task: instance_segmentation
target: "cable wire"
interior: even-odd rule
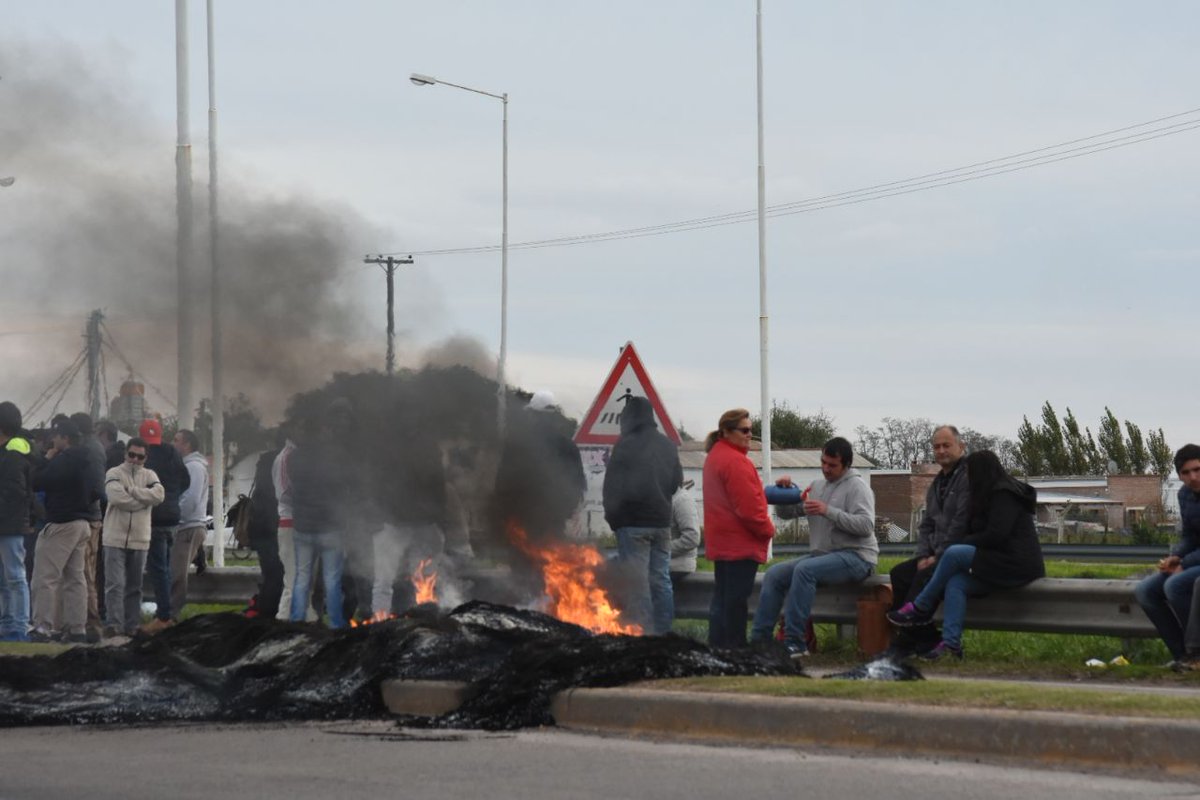
[[[1200,107],[1096,134],[962,166],[832,194],[767,206],[767,216],[774,217],[819,210],[928,190],[1045,165],[1191,131],[1200,127],[1200,120],[1193,117]],[[649,226],[509,244],[509,249],[534,249],[655,236],[735,224],[752,220],[758,214],[754,209]],[[407,255],[428,256],[496,252],[501,245],[490,244],[471,247],[447,248],[422,251],[402,251]],[[1116,135],[1181,118],[1194,118],[1150,130],[1112,138]]]

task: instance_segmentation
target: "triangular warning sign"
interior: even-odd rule
[[[620,419],[626,399],[631,396],[645,397],[652,404],[659,430],[678,445],[682,441],[670,419],[632,343],[626,342],[613,368],[585,417],[573,440],[579,445],[614,445],[620,434]]]

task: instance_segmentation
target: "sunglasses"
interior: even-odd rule
[[[135,460],[140,461],[144,461],[147,457],[145,453],[127,452],[127,459]]]
[[[734,430],[745,435],[749,435],[753,432],[751,427],[739,427],[734,429]]]

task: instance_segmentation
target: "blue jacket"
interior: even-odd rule
[[[1200,496],[1191,490],[1186,485],[1179,489],[1178,498],[1180,513],[1179,541],[1172,549],[1171,554],[1180,557],[1182,568],[1188,568],[1200,565]]]

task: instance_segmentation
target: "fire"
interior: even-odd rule
[[[510,522],[508,529],[509,537],[518,548],[541,565],[550,614],[561,620],[576,624],[598,633],[641,635],[643,631],[639,625],[624,625],[619,621],[620,613],[609,601],[607,593],[597,582],[596,571],[606,560],[593,546],[568,543],[556,543],[539,546],[530,542],[526,533],[519,525]]]
[[[375,611],[370,617],[360,621],[353,619],[348,620],[349,627],[354,628],[360,627],[398,618],[398,615],[389,612],[381,611]]]
[[[416,593],[416,604],[428,603],[437,601],[436,591],[437,573],[432,567],[432,559],[422,559],[411,577]],[[428,568],[430,570],[429,574],[425,575]]]

